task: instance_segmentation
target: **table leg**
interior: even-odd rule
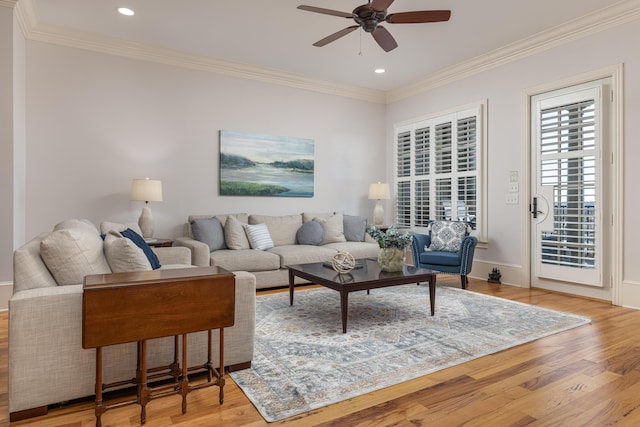
[[[341,290],[340,293],[341,311],[342,321],[342,325],[343,333],[346,333],[347,325],[348,309],[347,311],[348,303],[348,292],[344,290]]]
[[[95,392],[96,396],[95,405],[96,427],[102,427],[101,416],[105,411],[102,400],[102,381],[102,348],[97,346],[96,351],[96,375]]]
[[[219,339],[220,343],[219,358],[220,356],[219,365],[219,375],[218,379],[219,393],[219,403],[223,405],[224,397],[224,391],[223,391],[225,383],[224,374],[224,356],[223,358],[224,350],[224,329],[220,327],[220,335]]]
[[[141,417],[140,415],[141,424],[145,424],[146,420],[146,404],[150,401],[149,390],[147,386],[147,374],[146,355],[147,351],[146,344],[146,340],[139,341],[140,351],[139,359],[141,374],[141,380],[139,392],[139,399],[141,407]]]
[[[187,363],[187,334],[183,334],[182,355],[182,376],[180,384],[181,391],[182,397],[182,413],[185,414],[187,410],[187,406],[186,397],[189,392],[188,376],[187,371],[188,370]]]
[[[290,268],[288,273],[289,277],[289,291],[290,301],[290,305],[293,305],[294,295],[294,279],[295,275],[291,269]]]
[[[430,277],[429,284],[430,306],[431,312],[431,316],[434,316],[435,310],[436,287],[436,277],[434,274],[431,279]]]

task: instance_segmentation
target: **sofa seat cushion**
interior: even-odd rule
[[[283,246],[277,246],[267,251],[273,254],[278,254],[280,261],[280,267],[285,268],[289,265],[308,263],[321,262],[331,260],[333,256],[338,252],[334,249],[320,246],[300,245],[285,245]]]
[[[346,242],[336,243],[332,243],[322,246],[324,247],[333,249],[337,251],[344,252],[348,252],[352,254],[355,259],[370,258],[377,258],[379,251],[379,247],[377,243],[357,242],[351,242]]]
[[[274,216],[264,215],[249,215],[249,224],[265,224],[267,227],[270,235],[273,242],[274,246],[288,245],[292,245],[296,244],[296,234],[298,230],[302,225],[302,215],[298,214],[291,215]]]
[[[160,267],[160,270],[179,269],[184,268],[194,268],[197,266],[186,264],[164,264]]]
[[[427,251],[420,254],[419,259],[420,263],[425,264],[447,265],[450,266],[459,266],[461,262],[460,259],[460,252],[433,251]]]
[[[251,249],[242,249],[236,250],[226,249],[222,249],[211,253],[211,265],[218,266],[230,271],[251,271],[276,270],[280,268],[280,257],[268,251],[259,251]]]

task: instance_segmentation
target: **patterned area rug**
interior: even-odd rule
[[[324,288],[296,291],[293,306],[289,305],[289,293],[259,296],[257,300],[255,353],[251,369],[229,374],[269,423],[402,382],[511,347],[589,323],[591,319],[449,287],[437,287],[435,317],[429,315],[428,287],[413,284],[372,290],[369,296],[366,291],[351,293],[349,299],[347,333],[342,333],[338,292]]]

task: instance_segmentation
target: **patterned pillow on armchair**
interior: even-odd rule
[[[430,251],[438,251],[455,252],[459,251],[463,240],[467,233],[468,226],[466,222],[450,221],[434,221],[431,225],[431,243],[429,247]]]

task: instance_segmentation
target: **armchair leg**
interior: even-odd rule
[[[461,283],[462,289],[467,289],[468,279],[466,275],[461,275]]]

